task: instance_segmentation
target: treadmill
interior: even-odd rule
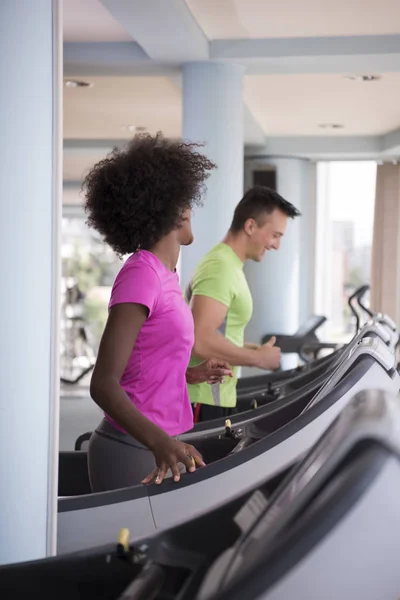
[[[114,538],[123,522],[130,530],[134,540],[189,520],[233,498],[294,464],[312,445],[335,418],[356,392],[371,387],[397,393],[400,386],[399,375],[396,371],[393,352],[379,337],[362,338],[343,359],[318,393],[308,392],[300,393],[288,403],[283,402],[269,411],[262,417],[244,424],[226,437],[223,429],[202,434],[190,433],[182,437],[197,447],[204,456],[207,466],[194,472],[183,475],[179,484],[167,480],[162,485],[139,486],[107,492],[58,498],[58,554],[89,548],[108,542]],[[86,461],[85,453],[74,453],[80,455]]]
[[[241,406],[244,410],[239,410],[230,416],[231,423],[237,425],[247,421],[257,419],[265,414],[266,406],[294,393],[305,390],[306,386],[308,390],[316,392],[324,382],[330,371],[336,367],[351,345],[368,335],[375,335],[380,337],[389,348],[394,347],[397,339],[397,331],[392,329],[385,319],[377,316],[367,322],[360,330],[350,344],[328,357],[329,361],[320,360],[315,363],[313,369],[286,381],[273,384],[259,385],[242,395],[243,402]],[[217,429],[222,430],[225,425],[225,417],[197,423],[190,432],[201,434],[207,430]],[[74,450],[86,450],[92,432],[86,432],[77,439]],[[61,455],[61,459],[65,464],[67,453]],[[70,459],[77,461],[76,457]]]
[[[45,600],[241,600],[286,600],[297,597],[313,600],[360,598],[371,600],[397,597],[400,580],[398,567],[400,514],[400,410],[398,398],[373,390],[359,393],[338,416],[303,459],[292,468],[274,479],[264,480],[247,492],[193,521],[132,544],[129,531],[123,529],[113,543],[91,550],[40,560],[0,567],[0,597],[21,600],[36,595]]]

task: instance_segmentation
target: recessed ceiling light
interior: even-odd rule
[[[344,125],[343,124],[331,123],[321,123],[323,124],[319,124],[318,127],[324,129],[343,129],[344,127]]]
[[[127,125],[123,125],[121,128],[125,130],[127,130],[132,133],[141,133],[146,131],[147,129],[147,128],[143,126]]]
[[[64,83],[65,86],[71,88],[77,88],[92,87],[93,85],[92,83],[78,80],[65,80]]]
[[[347,75],[349,76],[345,76],[345,79],[352,80],[350,81],[364,82],[368,82],[377,81],[381,79],[381,76],[377,75]]]

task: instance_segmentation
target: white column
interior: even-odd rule
[[[243,195],[243,161],[244,145],[243,122],[243,67],[237,65],[207,62],[186,64],[183,69],[183,138],[192,142],[205,142],[204,153],[219,166],[206,182],[208,192],[203,207],[196,210],[193,222],[195,242],[191,247],[184,248],[182,252],[181,279],[183,287],[189,282],[195,268],[198,263],[208,251],[224,237],[231,223],[235,207]]]
[[[314,194],[315,168],[309,161],[298,159],[269,157],[246,160],[246,188],[251,187],[251,173],[253,169],[268,165],[276,168],[277,176],[277,191],[287,200],[296,206],[301,211],[302,216],[293,220],[289,220],[286,234],[282,240],[280,250],[268,252],[261,263],[246,262],[245,271],[253,297],[254,311],[246,332],[246,340],[258,342],[265,333],[272,332],[291,334],[295,332],[299,326],[312,312],[313,292],[313,259],[312,255],[314,243]],[[285,368],[290,365],[285,361]]]
[[[0,228],[0,449],[0,564],[41,558],[54,552],[56,534],[59,388],[58,367],[59,350],[58,343],[60,259],[59,242],[61,189],[62,123],[61,95],[62,91],[62,39],[59,3],[55,0],[2,0],[0,4],[0,43],[2,92],[0,98],[0,203],[1,207]]]

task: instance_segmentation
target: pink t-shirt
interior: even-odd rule
[[[194,342],[194,325],[191,311],[184,299],[180,288],[177,274],[170,271],[150,252],[142,250],[128,258],[115,280],[110,299],[109,308],[120,303],[138,303],[148,307],[149,315],[140,331],[127,365],[120,382],[121,386],[141,413],[171,436],[176,436],[193,428],[193,415],[187,389],[186,372]],[[105,415],[106,419],[116,428],[123,431],[109,416]]]

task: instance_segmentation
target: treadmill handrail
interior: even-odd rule
[[[398,333],[398,329],[396,324],[391,318],[391,317],[386,314],[382,313],[376,313],[374,316],[375,319],[391,328],[392,331]]]
[[[320,350],[328,349],[336,351],[340,348],[341,344],[337,343],[325,342],[305,342],[300,348],[298,353],[305,363],[312,362],[307,355],[307,353],[313,353],[315,361],[317,354]]]
[[[364,293],[365,292],[365,288],[370,286],[368,286],[364,285],[355,290],[355,291],[348,299],[348,304],[352,312],[356,319],[356,332],[358,332],[360,328],[360,318],[358,314],[353,305],[353,300],[357,299],[359,295]]]
[[[396,359],[395,354],[391,352],[381,338],[377,337],[367,337],[362,336],[342,355],[342,359],[336,369],[310,403],[304,410],[305,411],[315,404],[319,402],[322,397],[333,389],[348,370],[352,364],[356,362],[362,354],[370,354],[384,368],[389,372],[395,368],[396,364]],[[369,333],[374,332],[371,328]]]
[[[367,307],[365,305],[362,301],[363,298],[366,292],[370,290],[370,286],[369,285],[365,285],[363,290],[362,288],[361,292],[357,296],[357,302],[362,310],[368,314],[370,318],[374,318],[374,313]]]

